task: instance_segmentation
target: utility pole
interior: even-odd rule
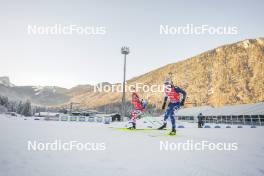
[[[125,115],[126,111],[125,102],[126,100],[125,95],[126,91],[125,93],[126,89],[125,91],[126,74],[126,57],[130,52],[128,47],[124,46],[121,49],[121,54],[125,55],[124,56],[124,66],[123,70],[124,68],[123,73],[123,88],[122,103],[122,120],[124,120]]]

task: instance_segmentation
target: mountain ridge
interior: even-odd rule
[[[223,45],[218,47],[201,53],[195,56],[174,63],[170,63],[146,73],[127,80],[128,84],[142,83],[148,85],[162,85],[165,78],[168,77],[168,73],[172,73],[173,80],[175,84],[185,89],[188,94],[188,98],[187,102],[192,106],[208,105],[217,106],[228,104],[255,103],[253,102],[263,101],[264,97],[263,93],[264,91],[264,68],[263,64],[264,60],[264,38],[258,38],[256,39],[248,39],[230,44]],[[32,89],[40,91],[39,95],[43,98],[57,99],[51,103],[45,99],[44,105],[53,106],[60,106],[68,104],[71,102],[77,102],[86,107],[93,108],[99,106],[120,102],[122,94],[117,92],[109,93],[103,92],[99,93],[94,91],[94,85],[87,84],[73,87],[69,89],[53,86],[45,86],[43,87],[31,86],[27,89]],[[140,91],[139,94],[150,102],[158,106],[161,103],[163,94],[161,93],[144,92]],[[22,98],[32,99],[33,102],[43,104],[39,97],[35,102],[36,96],[22,96]],[[5,89],[9,89],[13,90],[23,88],[23,86],[17,86],[9,87],[5,85]],[[3,93],[3,89],[4,84],[1,84],[1,76],[0,79],[0,94]],[[4,82],[12,84],[5,76]],[[105,82],[103,84],[112,84]],[[126,97],[130,96],[128,92]]]

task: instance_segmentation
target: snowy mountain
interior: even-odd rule
[[[14,87],[15,85],[11,83],[10,82],[9,77],[3,76],[5,77],[0,77],[0,85],[2,85],[8,87]]]
[[[52,86],[43,87],[39,86],[16,86],[10,82],[8,77],[0,77],[2,78],[0,84],[0,95],[5,96],[12,100],[23,100],[21,101],[29,100],[34,104],[39,105],[52,106],[60,104],[66,102],[71,98],[67,94],[68,90],[63,88]]]

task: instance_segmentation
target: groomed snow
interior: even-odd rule
[[[169,176],[174,175],[183,176],[187,175],[202,176],[206,175],[213,176],[240,176],[244,175],[253,176],[264,174],[264,139],[263,141],[264,128],[220,128],[200,129],[196,128],[196,124],[182,123],[188,128],[179,129],[176,137],[157,135],[165,133],[167,131],[125,131],[109,128],[109,126],[120,126],[122,123],[117,123],[108,125],[95,123],[79,122],[43,121],[44,120],[34,121],[33,119],[23,120],[25,118],[0,116],[0,175],[4,176],[101,176],[107,175],[124,176],[144,176],[148,175],[153,176]],[[84,143],[105,143],[106,147],[106,151],[27,151],[27,140],[43,142],[52,142],[56,140],[67,141],[75,140]],[[172,143],[186,142],[188,140],[201,141],[205,140],[216,143],[221,142],[231,143],[234,142],[238,143],[238,151],[160,151],[160,141]]]

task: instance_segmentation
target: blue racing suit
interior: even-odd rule
[[[176,110],[180,108],[180,104],[179,102],[175,103],[171,103],[171,102],[169,103],[164,116],[164,120],[165,124],[168,118],[169,118],[169,116],[172,124],[172,128],[175,128],[176,127],[175,112],[174,114],[175,110]]]
[[[166,88],[165,91],[164,103],[163,106],[165,107],[166,102],[169,97],[169,103],[164,116],[164,123],[166,123],[167,119],[170,117],[172,125],[172,127],[174,130],[176,126],[175,115],[175,110],[178,110],[182,105],[183,107],[186,97],[186,92],[180,88],[176,86],[171,85],[171,88],[169,89]],[[180,100],[180,94],[184,95],[183,96],[182,100]]]

